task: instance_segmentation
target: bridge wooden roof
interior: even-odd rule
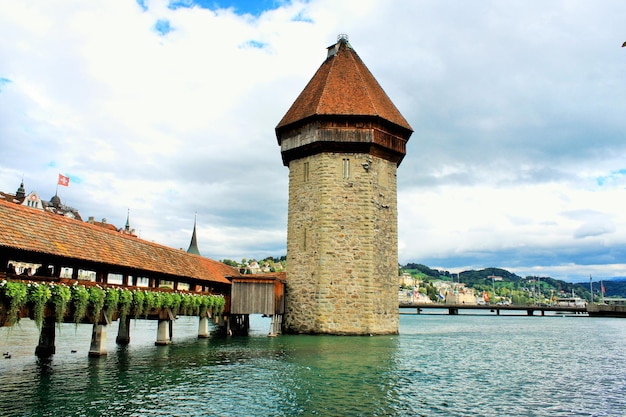
[[[194,280],[225,284],[231,284],[227,277],[240,275],[238,270],[223,263],[137,238],[77,220],[0,200],[0,248],[4,248],[79,261],[85,261],[91,264],[101,264],[149,273],[190,278]]]
[[[276,127],[277,132],[303,121],[318,116],[354,116],[377,117],[392,123],[412,133],[411,127],[395,106],[377,81],[346,39],[341,38],[335,45],[328,48],[329,52],[326,59]]]

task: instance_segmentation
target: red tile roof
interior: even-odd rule
[[[103,264],[111,265],[138,270],[224,284],[231,284],[226,276],[239,276],[238,270],[223,263],[143,240],[70,218],[0,200],[0,248],[14,249]]]
[[[277,126],[277,131],[308,118],[315,116],[368,116],[379,117],[411,131],[412,129],[360,58],[345,39],[341,39],[336,45],[329,47],[329,55]]]

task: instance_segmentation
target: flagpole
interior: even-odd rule
[[[603,304],[605,303],[604,298],[604,290],[605,292],[604,288],[603,281],[601,278],[601,293],[602,299],[601,297],[602,303]]]

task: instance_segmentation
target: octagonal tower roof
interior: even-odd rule
[[[346,116],[375,117],[391,123],[406,131],[409,136],[414,131],[389,98],[380,85],[348,42],[347,36],[340,35],[337,43],[327,48],[328,54],[326,59],[276,127],[277,136],[280,142],[280,132],[296,126],[316,117],[335,116]]]

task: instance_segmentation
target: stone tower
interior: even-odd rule
[[[340,335],[393,334],[398,333],[398,263],[396,171],[406,152],[406,144],[413,131],[351,46],[346,35],[340,35],[337,43],[329,47],[326,59],[276,127],[276,133],[284,165],[289,167],[289,202],[288,213],[286,310],[283,325],[285,333],[336,334]]]

